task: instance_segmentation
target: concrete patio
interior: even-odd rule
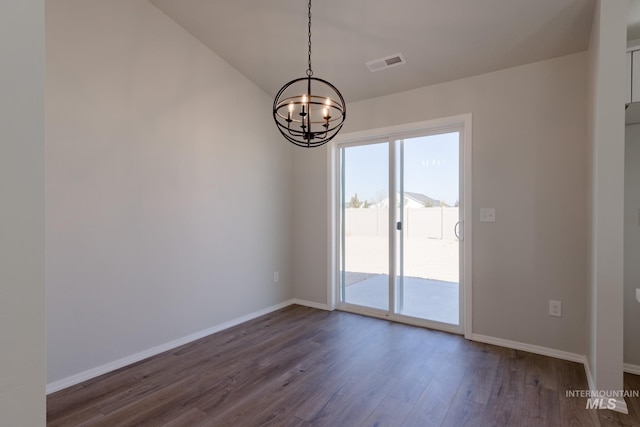
[[[459,324],[459,283],[413,277],[405,277],[403,281],[403,293],[401,314],[414,317],[455,325]],[[385,274],[371,274],[352,272],[346,272],[345,302],[384,310],[388,310],[389,288],[389,276]]]
[[[458,260],[459,242],[455,239],[404,238],[404,296],[401,314],[455,325],[459,324],[459,269]],[[384,310],[388,310],[389,289],[388,282],[389,259],[388,254],[388,239],[381,236],[347,236],[345,240],[346,249],[345,282],[345,302]]]

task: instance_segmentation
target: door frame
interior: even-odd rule
[[[460,184],[460,199],[462,203],[462,227],[460,280],[462,297],[460,313],[460,325],[448,325],[436,322],[417,320],[403,316],[382,315],[378,312],[362,310],[363,314],[416,325],[429,327],[455,333],[462,334],[469,340],[473,332],[472,327],[472,203],[472,113],[461,115],[337,135],[327,148],[328,180],[328,236],[327,242],[328,268],[327,298],[330,311],[341,308],[338,301],[340,241],[340,214],[338,210],[340,193],[339,149],[344,146],[359,145],[366,141],[405,139],[413,135],[422,136],[456,131],[460,132],[460,169],[463,175]]]

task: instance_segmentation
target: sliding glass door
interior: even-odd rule
[[[461,210],[461,131],[455,129],[444,132],[396,137],[370,141],[365,140],[338,146],[339,226],[339,300],[341,308],[424,323],[461,327],[462,290],[460,277],[461,265],[461,253],[460,240],[462,231]]]

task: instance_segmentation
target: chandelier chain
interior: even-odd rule
[[[307,76],[311,77],[313,74],[311,62],[311,0],[309,0],[308,5],[308,66],[307,73],[306,71]]]

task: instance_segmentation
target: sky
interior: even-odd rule
[[[459,132],[404,139],[404,192],[420,193],[437,200],[442,200],[452,207],[459,199]],[[347,203],[356,192],[360,201],[368,200],[372,203],[388,197],[389,153],[388,143],[380,143],[359,146],[347,147],[344,152],[345,160],[345,198]]]

